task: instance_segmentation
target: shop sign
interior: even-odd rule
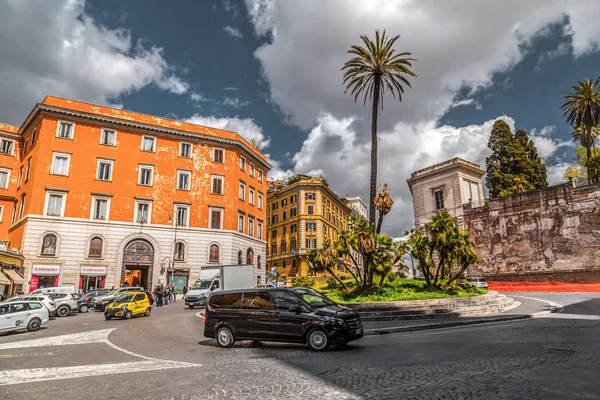
[[[59,275],[60,273],[60,265],[33,265],[32,270],[32,275],[47,275],[52,276]]]
[[[89,275],[102,276],[106,275],[107,271],[107,268],[105,267],[85,266],[81,266],[81,275]]]

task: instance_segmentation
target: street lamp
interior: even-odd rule
[[[175,257],[175,255],[177,252],[177,228],[178,224],[176,219],[175,221],[174,232],[174,248],[171,269],[171,285],[174,281]],[[168,221],[170,225],[173,221],[173,215],[169,215]]]

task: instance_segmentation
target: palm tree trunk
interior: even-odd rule
[[[373,227],[375,226],[376,212],[376,208],[374,203],[376,195],[377,185],[377,177],[378,145],[377,128],[378,108],[380,97],[379,99],[380,92],[381,76],[376,73],[375,78],[373,91],[372,116],[372,127],[371,137],[372,141],[371,152],[371,164],[370,187],[369,212],[369,222]]]
[[[380,233],[384,216],[385,215],[381,212],[379,212],[379,214],[377,226],[376,233]]]

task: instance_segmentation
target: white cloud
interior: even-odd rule
[[[243,119],[235,117],[233,118],[222,118],[210,116],[206,117],[197,114],[184,121],[199,125],[221,129],[232,131],[238,133],[248,141],[250,142],[254,139],[259,150],[265,150],[269,145],[271,139],[264,135],[262,127],[258,126],[254,121],[255,120],[249,118]]]
[[[238,109],[250,105],[250,102],[246,100],[247,101],[243,101],[236,97],[226,97],[223,102],[222,104],[224,105],[231,106]]]
[[[113,102],[118,96],[139,90],[152,84],[163,90],[182,95],[188,90],[188,84],[176,75],[172,66],[165,60],[162,49],[153,46],[148,47],[139,43],[132,43],[129,31],[122,29],[109,29],[98,25],[84,11],[85,0],[68,0],[49,2],[10,1],[2,3],[0,16],[0,119],[20,123],[35,104],[50,94],[103,104]]]
[[[241,32],[236,28],[232,26],[228,25],[223,28],[223,29],[226,33],[235,38],[239,39],[243,38],[243,36]]]
[[[546,162],[554,155],[559,148],[564,147],[575,147],[573,141],[569,140],[562,140],[552,137],[552,136],[556,134],[556,126],[546,126],[539,130],[534,128],[529,132],[529,136],[534,143],[542,160]]]

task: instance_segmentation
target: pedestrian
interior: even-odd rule
[[[163,302],[166,307],[169,303],[169,298],[170,294],[169,293],[168,286],[166,285],[164,286],[163,287]]]
[[[184,299],[188,291],[188,289],[187,285],[184,285],[183,288],[183,297]]]
[[[155,296],[157,304],[157,307],[162,307],[163,305],[163,295],[161,285],[157,285],[155,289]]]
[[[172,283],[170,287],[172,302],[175,302],[176,300],[176,285],[175,287]]]

